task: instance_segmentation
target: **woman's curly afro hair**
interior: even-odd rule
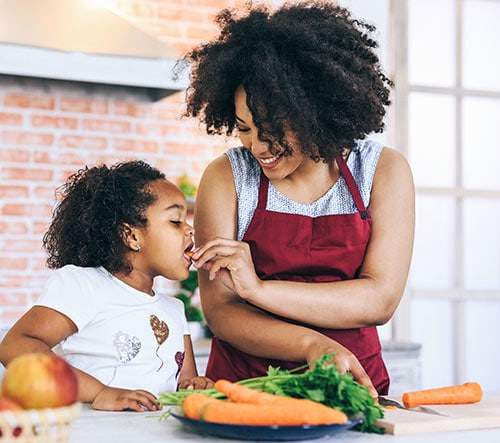
[[[372,132],[381,132],[384,128],[384,117],[392,83],[382,72],[376,52],[377,42],[369,36],[376,28],[352,17],[348,10],[328,2],[301,2],[287,3],[273,12],[263,5],[254,6],[250,1],[244,12],[224,8],[217,16],[216,21],[222,31],[217,39],[194,48],[186,54],[179,65],[180,70],[191,65],[191,83],[187,93],[186,116],[201,117],[209,134],[232,134],[236,124],[234,104],[234,94],[239,85],[243,86],[247,94],[247,104],[251,112],[261,140],[285,147],[287,154],[292,153],[284,138],[286,128],[291,128],[303,154],[317,160],[329,161]]]
[[[129,273],[131,269],[125,258],[128,249],[123,239],[124,222],[132,226],[147,227],[147,219],[144,214],[146,209],[157,200],[149,185],[156,180],[165,178],[164,174],[143,161],[135,160],[116,164],[110,167],[104,165],[82,169],[71,175],[58,191],[61,197],[54,211],[52,221],[43,239],[43,247],[48,252],[47,265],[52,269],[71,264],[83,267],[95,267],[102,266],[112,273],[120,272]]]

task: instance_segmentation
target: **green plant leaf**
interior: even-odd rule
[[[199,285],[198,280],[198,275],[197,270],[191,270],[190,269],[188,278],[180,282],[180,284],[181,288],[186,290],[193,293],[198,286]]]

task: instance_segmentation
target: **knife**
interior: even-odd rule
[[[417,412],[432,414],[437,415],[446,416],[448,415],[425,406],[420,406],[412,408],[408,408],[398,401],[383,396],[379,396],[378,399],[379,404],[383,406],[391,406],[400,409]]]

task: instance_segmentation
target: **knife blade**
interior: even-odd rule
[[[379,396],[378,399],[379,404],[383,406],[389,406],[404,410],[424,413],[444,416],[448,415],[425,406],[420,406],[413,408],[406,408],[403,404],[396,400],[381,396]]]

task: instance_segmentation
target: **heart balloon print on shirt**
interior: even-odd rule
[[[137,356],[141,348],[141,343],[139,339],[135,336],[130,337],[129,334],[123,331],[119,331],[114,334],[113,339],[113,346],[116,352],[121,363],[126,363],[130,361]]]
[[[182,368],[185,355],[185,353],[180,351],[177,351],[175,355],[175,361],[178,367],[178,369],[176,373],[176,378],[178,377]]]
[[[156,315],[152,314],[150,317],[150,324],[156,339],[158,346],[156,350],[156,356],[160,359],[161,363],[160,367],[156,370],[159,371],[162,367],[164,362],[161,358],[158,353],[160,347],[165,341],[169,335],[169,329],[166,323],[158,318]]]

